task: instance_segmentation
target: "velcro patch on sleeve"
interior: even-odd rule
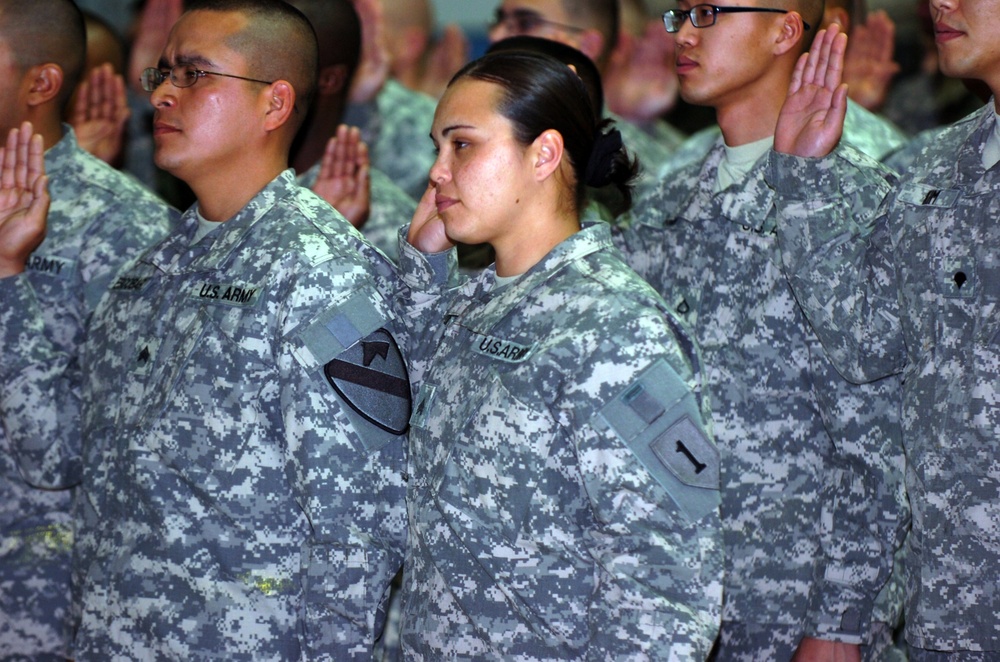
[[[693,394],[665,360],[660,359],[647,368],[638,378],[596,414],[595,426],[611,428],[620,437],[690,521],[696,521],[719,508],[720,500],[720,457],[717,449],[701,424],[701,415]]]
[[[307,370],[313,370],[324,366],[360,340],[386,324],[386,316],[371,302],[371,293],[367,290],[360,290],[352,295],[347,301],[320,314],[305,327],[297,330],[291,341],[295,349],[296,356]]]

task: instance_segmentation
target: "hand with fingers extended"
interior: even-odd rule
[[[115,72],[110,64],[106,63],[93,69],[79,87],[70,119],[79,146],[103,161],[116,166],[121,160],[127,122],[130,116],[123,77]]]
[[[135,36],[130,51],[128,71],[128,83],[137,92],[143,92],[140,81],[142,71],[147,68],[156,66],[169,36],[171,29],[184,12],[184,0],[147,0],[140,16]]]
[[[428,59],[426,68],[420,83],[420,90],[436,99],[441,97],[448,83],[457,71],[468,61],[470,46],[468,38],[459,26],[455,24],[450,24],[445,27],[440,38],[432,50]]]
[[[408,234],[408,242],[417,249],[425,253],[438,253],[452,248],[457,244],[448,238],[443,221],[438,213],[436,198],[436,188],[430,183],[420,200],[412,218]]]
[[[44,148],[42,136],[34,133],[32,125],[26,121],[21,127],[10,130],[4,147],[0,150],[0,279],[22,273],[30,255],[44,240],[49,200],[47,189],[47,178],[44,171]]]
[[[842,82],[844,57],[848,37],[839,31],[839,25],[831,24],[828,28],[819,32],[810,51],[799,58],[790,83],[789,92],[779,116],[775,133],[774,149],[779,152],[805,157],[820,157],[829,154],[837,145],[842,135],[847,106],[847,85]]]
[[[868,110],[876,111],[884,105],[893,78],[900,70],[899,64],[893,59],[895,42],[895,24],[884,9],[870,13],[865,23],[854,25],[851,30],[849,44],[845,54],[844,69],[844,79],[848,86],[848,95],[852,100]]]
[[[606,98],[609,109],[621,116],[639,123],[648,123],[660,118],[676,105],[679,92],[679,81],[674,66],[674,39],[664,38],[662,20],[648,22],[643,34],[636,36],[624,34],[612,55],[604,76]]]
[[[350,103],[363,104],[372,101],[379,93],[388,79],[390,70],[390,55],[387,40],[383,6],[380,0],[352,0],[361,22],[362,32],[362,47],[361,58],[352,81],[349,97]]]
[[[357,228],[361,228],[370,215],[370,163],[367,145],[361,140],[359,128],[340,125],[335,136],[328,141],[321,163],[317,178],[312,188],[313,192],[325,200],[338,211]]]

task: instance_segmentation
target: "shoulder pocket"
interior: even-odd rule
[[[664,360],[660,359],[648,368],[632,383],[595,415],[595,425],[613,430],[621,438],[689,520],[696,521],[719,508],[720,501],[720,457],[717,449],[700,422],[701,416],[694,397],[685,384]]]

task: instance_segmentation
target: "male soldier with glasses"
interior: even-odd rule
[[[379,603],[399,566],[405,530],[402,435],[409,416],[409,389],[387,302],[387,262],[321,199],[297,185],[288,165],[288,151],[315,87],[317,40],[305,16],[281,0],[207,0],[195,4],[174,26],[157,67],[144,71],[142,83],[152,94],[156,164],[188,183],[199,201],[182,216],[180,228],[120,271],[93,317],[80,363],[84,377],[80,402],[64,396],[61,416],[82,416],[82,489],[96,516],[91,544],[87,545],[82,620],[75,647],[75,659],[370,659],[379,627]],[[18,275],[25,251],[44,227],[45,183],[37,146],[23,130],[5,156],[0,206],[0,310],[21,310],[16,318],[0,315],[4,380],[18,379],[18,369],[44,365],[53,375],[50,393],[60,393],[58,374],[68,358],[30,329],[45,319]],[[55,439],[19,447],[22,470],[38,478],[53,456],[81,454],[80,438]]]
[[[798,649],[798,660],[859,659],[862,654],[874,656],[892,644],[892,627],[875,609],[876,597],[885,585],[909,518],[902,480],[903,468],[895,378],[860,387],[849,384],[833,368],[780,270],[782,249],[775,236],[774,192],[764,180],[766,158],[797,59],[810,45],[823,12],[823,0],[737,0],[718,6],[683,0],[664,16],[665,27],[675,40],[680,92],[686,102],[714,107],[721,135],[703,155],[660,180],[654,190],[637,199],[631,224],[617,238],[628,262],[661,293],[693,330],[708,368],[714,424],[722,460],[722,515],[726,562],[722,627],[714,660],[789,660]]]

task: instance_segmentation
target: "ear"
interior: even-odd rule
[[[318,77],[316,94],[319,96],[332,96],[337,95],[345,91],[349,83],[349,74],[347,65],[341,64],[330,65],[320,70]]]
[[[604,36],[598,29],[587,29],[580,33],[579,38],[579,44],[577,48],[595,62],[599,62],[606,46],[606,41]]]
[[[845,7],[827,6],[824,11],[823,22],[823,28],[833,23],[837,23],[841,28],[842,33],[849,34],[851,26],[851,19]]]
[[[58,96],[64,83],[64,73],[59,65],[52,63],[44,63],[30,68],[25,75],[25,81],[29,83],[27,98],[27,105],[32,106],[40,106],[53,100]]]
[[[781,16],[781,23],[780,32],[777,39],[774,44],[774,54],[777,56],[783,55],[789,52],[793,52],[796,59],[802,50],[799,46],[803,41],[805,30],[803,20],[800,14],[795,11],[791,11]],[[818,26],[811,26],[812,29],[818,29]]]
[[[291,84],[283,80],[277,80],[262,92],[265,106],[265,130],[272,131],[284,126],[289,120],[294,112],[296,97],[295,92]],[[300,112],[306,112],[307,109],[301,109]]]
[[[554,129],[550,129],[541,133],[532,143],[530,156],[533,160],[534,176],[536,181],[541,182],[547,179],[553,172],[557,171],[563,160],[564,150],[564,143],[562,135]]]

